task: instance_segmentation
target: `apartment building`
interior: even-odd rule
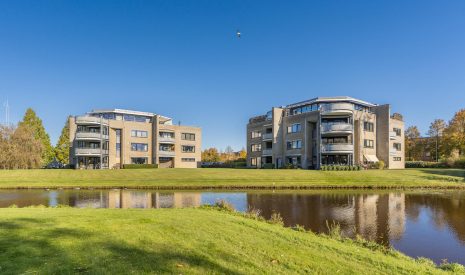
[[[197,127],[174,125],[171,118],[152,113],[118,109],[111,110],[95,110],[81,116],[69,117],[70,141],[71,145],[70,152],[70,162],[76,169],[111,169],[120,168],[125,164],[158,164],[160,168],[198,168],[201,161],[201,129]]]
[[[281,107],[275,107],[265,114],[250,118],[247,127],[247,166],[256,168],[267,167],[279,168],[288,165],[297,166],[306,169],[318,169],[323,165],[353,165],[374,163],[383,160],[387,168],[394,169],[404,168],[404,123],[401,115],[397,113],[391,114],[390,104],[380,105],[345,96],[343,97],[319,97],[309,100]]]

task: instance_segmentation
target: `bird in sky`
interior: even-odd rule
[[[239,38],[241,38],[241,34],[240,30],[237,30],[236,32],[236,36]]]

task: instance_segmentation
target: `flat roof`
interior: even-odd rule
[[[134,115],[152,117],[158,114],[150,112],[137,111],[124,109],[95,109],[90,112],[89,113],[89,114],[108,113],[116,113],[121,114]],[[173,120],[170,118],[165,116],[161,116],[161,115],[159,116],[167,120]]]
[[[285,106],[287,108],[293,108],[297,107],[314,103],[325,102],[333,102],[346,101],[366,106],[371,107],[377,106],[377,104],[370,103],[362,100],[357,99],[347,96],[336,96],[332,97],[318,97],[311,99],[299,102]]]

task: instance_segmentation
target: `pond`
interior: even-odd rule
[[[230,203],[239,211],[246,211],[250,208],[260,210],[262,216],[269,218],[274,211],[280,213],[286,226],[300,225],[315,232],[327,232],[327,222],[340,224],[343,235],[353,238],[357,233],[365,238],[386,245],[390,245],[408,255],[414,257],[428,257],[439,263],[443,260],[465,264],[465,191],[454,190],[434,191],[277,191],[191,191],[125,190],[0,190],[0,207],[7,207],[14,204],[20,207],[35,205],[55,206],[61,204],[76,207],[111,208],[156,208],[193,207],[205,204],[212,204],[219,200],[224,200]]]

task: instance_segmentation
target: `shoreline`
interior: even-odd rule
[[[177,190],[182,191],[211,190],[408,190],[465,190],[465,184],[461,185],[456,185],[446,186],[442,185],[434,186],[429,185],[421,186],[388,186],[390,185],[382,186],[363,185],[343,186],[251,186],[240,185],[238,186],[229,185],[205,186],[150,186],[146,185],[140,186],[120,186],[122,185],[110,186],[106,185],[100,186],[78,186],[80,185],[72,186],[14,186],[0,187],[0,190],[41,190],[45,189],[50,190],[110,190],[114,189],[121,190]]]

